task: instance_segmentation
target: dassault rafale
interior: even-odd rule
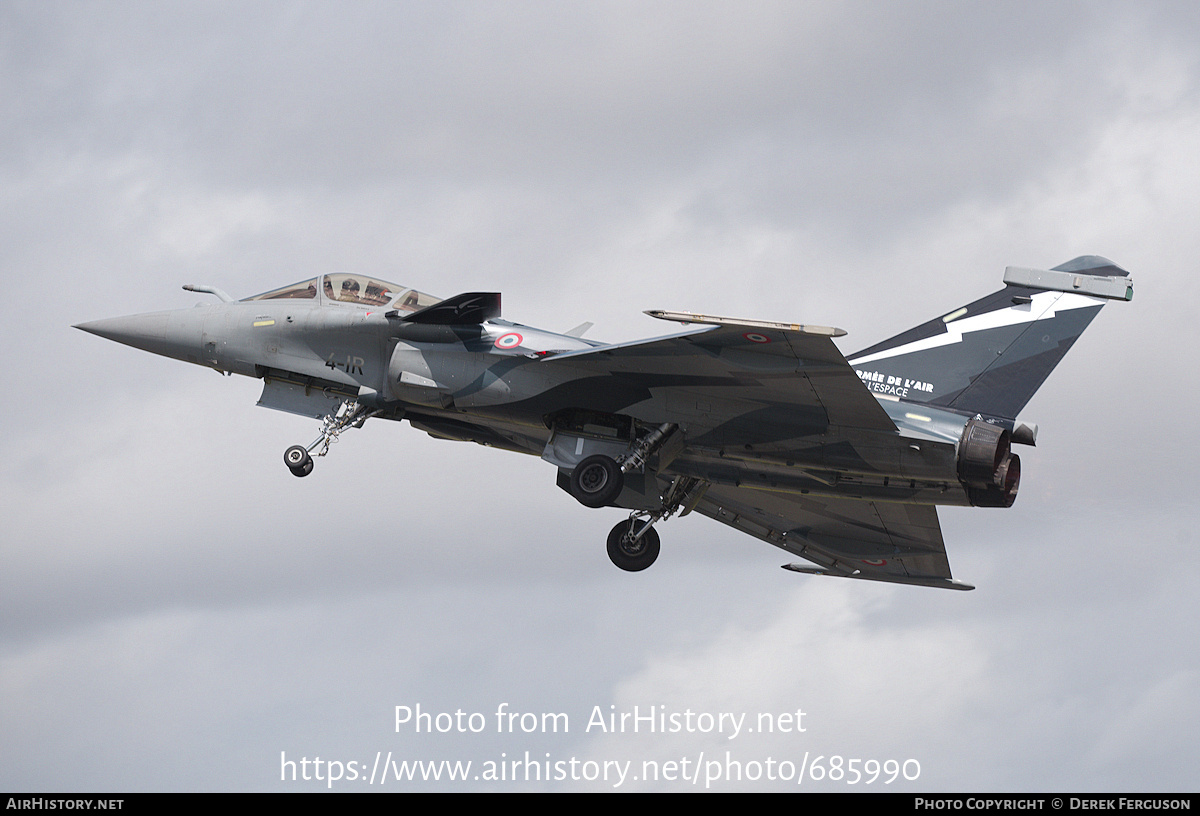
[[[1049,270],[1007,267],[1003,289],[847,357],[832,342],[844,330],[659,310],[645,313],[687,327],[665,336],[611,345],[583,338],[591,323],[561,334],[503,320],[499,293],[471,292],[444,299],[363,274],[326,274],[238,301],[215,287],[187,285],[183,289],[214,295],[220,303],[82,323],[76,328],[150,352],[264,382],[259,405],[321,420],[316,441],[287,448],[282,459],[295,476],[307,477],[338,435],[371,419],[403,420],[432,436],[539,456],[556,469],[558,486],[589,508],[618,507],[630,512],[608,535],[608,555],[621,570],[639,571],[653,564],[661,547],[656,525],[672,516],[697,512],[811,562],[784,566],[797,572],[956,589],[974,588],[952,577],[935,506],[1010,507],[1017,495],[1022,465],[1013,444],[1034,445],[1038,427],[1017,416],[1107,300],[1132,300],[1133,284],[1126,270],[1099,256],[1083,256]]]

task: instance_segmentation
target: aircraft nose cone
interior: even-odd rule
[[[99,320],[78,324],[73,327],[95,335],[121,343],[145,349],[147,344],[165,339],[168,321],[167,313],[152,313]]]
[[[200,362],[202,335],[202,324],[198,316],[176,311],[149,313],[92,321],[75,325],[74,328],[117,342],[157,354],[191,362]]]

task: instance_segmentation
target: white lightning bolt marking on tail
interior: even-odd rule
[[[1013,306],[958,320],[954,320],[946,324],[947,332],[873,354],[848,360],[851,365],[860,365],[879,360],[961,342],[964,334],[1023,323],[1031,323],[1038,320],[1051,319],[1059,312],[1105,304],[1103,300],[1074,293],[1042,292],[1032,296],[1032,302],[1024,307]]]

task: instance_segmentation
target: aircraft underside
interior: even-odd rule
[[[992,490],[984,503],[962,479],[970,464],[960,460],[958,450],[969,451],[965,444],[899,437],[895,434],[836,428],[833,433],[754,444],[731,439],[724,445],[689,445],[686,430],[671,422],[652,425],[621,415],[567,408],[548,418],[525,417],[495,408],[487,418],[450,410],[398,405],[373,409],[347,397],[323,418],[320,436],[307,446],[294,445],[285,452],[285,463],[297,477],[313,471],[313,456],[325,456],[338,435],[375,417],[404,421],[438,439],[462,441],[538,456],[558,467],[557,485],[586,507],[621,507],[631,513],[611,530],[606,547],[613,563],[625,571],[641,571],[654,563],[660,551],[658,523],[697,511],[814,561],[812,530],[789,523],[781,512],[775,525],[753,520],[781,501],[838,507],[856,503],[871,516],[877,503],[901,506],[972,505],[1009,506],[1015,498],[1019,480],[1019,458],[1009,453],[1009,432],[958,416],[964,436],[982,427],[991,442],[978,447],[979,490]],[[743,503],[726,497],[728,490],[753,496],[753,513],[732,509]],[[940,535],[919,544],[917,552],[940,547]],[[891,540],[883,549],[893,557],[900,551]],[[879,545],[865,548],[874,556],[882,553]],[[715,441],[711,430],[705,431],[708,443]]]

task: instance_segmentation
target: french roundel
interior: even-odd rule
[[[863,559],[861,562],[873,566],[883,566],[887,564],[887,561],[881,559],[877,560],[873,560]]]
[[[751,342],[763,344],[771,342],[770,338],[758,333],[751,332],[743,334],[743,337]]]
[[[498,337],[494,342],[495,347],[501,349],[512,349],[522,344],[523,338],[519,333],[511,332]]]

